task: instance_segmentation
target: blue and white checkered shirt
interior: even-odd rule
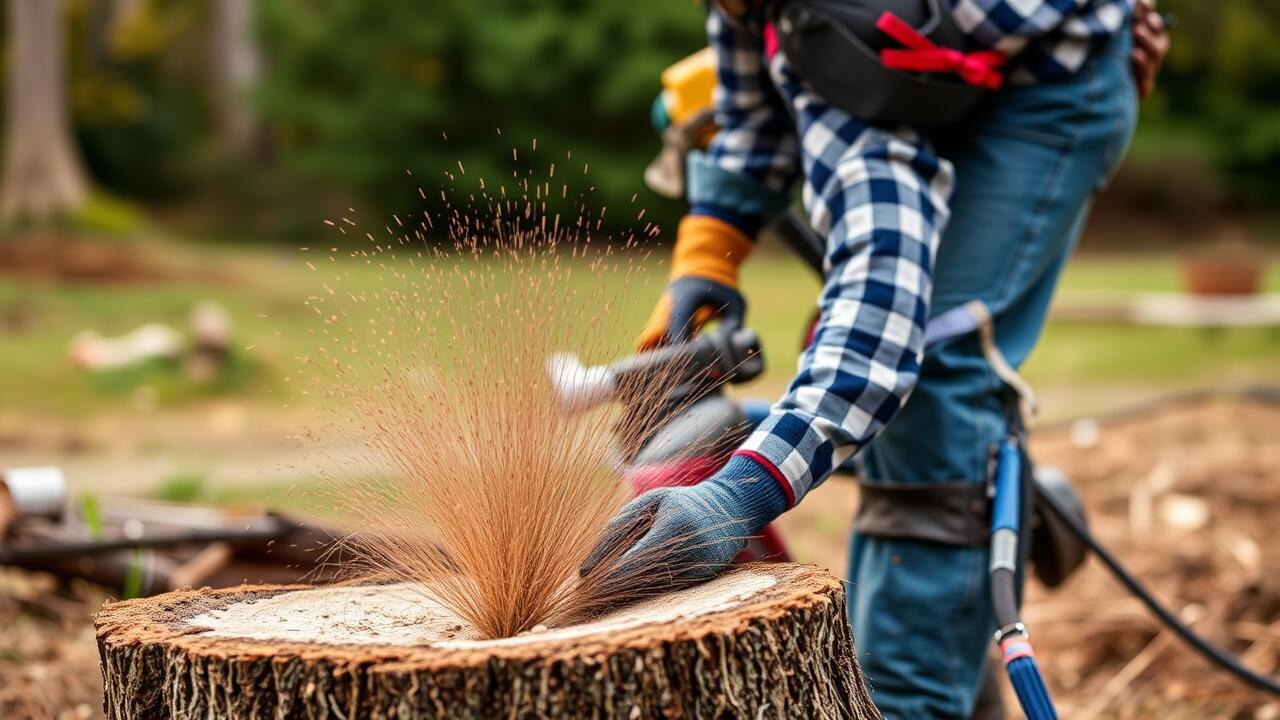
[[[1009,79],[1016,84],[1064,77],[1080,69],[1092,51],[1125,26],[1133,8],[1134,0],[951,0],[956,23],[976,48],[999,50],[1016,62],[1016,68]]]
[[[826,280],[819,302],[820,317],[814,341],[803,354],[789,390],[739,451],[775,475],[793,505],[852,454],[871,440],[904,403],[919,375],[934,257],[947,218],[954,171],[913,128],[886,129],[872,126],[825,102],[793,73],[782,51],[766,60],[760,23],[729,21],[713,8],[708,17],[708,37],[717,57],[716,121],[721,129],[705,154],[692,154],[689,163],[689,197],[694,213],[715,215],[749,228],[787,205],[788,191],[803,169],[803,201],[814,229],[827,239]],[[957,21],[977,49],[997,48],[1015,61],[1011,82],[1031,82],[1069,75],[1082,67],[1092,50],[1126,26],[1133,0],[952,0]]]

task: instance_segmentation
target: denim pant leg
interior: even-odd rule
[[[1057,280],[1082,226],[1091,197],[1123,154],[1136,118],[1136,101],[1128,67],[1129,32],[1124,29],[1074,77],[1062,82],[1006,89],[989,98],[962,131],[940,141],[941,153],[956,163],[957,181],[951,220],[938,250],[931,313],[935,315],[974,299],[983,300],[993,311],[998,346],[1012,365],[1022,364],[1039,337]],[[987,576],[987,550],[854,534],[849,575],[853,582],[849,610],[860,659],[875,701],[887,719],[967,718],[971,713],[994,627]],[[1000,383],[983,358],[975,337],[968,336],[941,343],[926,352],[919,385],[899,415],[865,451],[869,479],[895,483],[982,482],[986,479],[990,446],[1007,432]]]

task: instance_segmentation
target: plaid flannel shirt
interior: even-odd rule
[[[756,461],[776,477],[793,505],[858,449],[866,445],[903,404],[919,376],[934,257],[947,217],[954,171],[913,128],[886,129],[872,126],[825,102],[794,74],[781,51],[766,60],[759,20],[728,21],[714,8],[708,15],[708,37],[717,57],[716,121],[721,128],[705,154],[690,156],[689,197],[694,212],[715,215],[749,228],[787,204],[788,191],[803,169],[803,200],[813,228],[827,239],[826,279],[819,301],[820,316],[814,340],[800,358],[798,371],[787,392],[737,452]],[[1047,80],[1075,72],[1102,41],[1125,26],[1133,0],[951,0],[959,24],[975,47],[998,49],[1017,60],[1012,82]]]
[[[1080,69],[1091,52],[1124,27],[1133,9],[1134,0],[951,0],[955,20],[975,48],[995,49],[1016,60],[1016,67],[1010,77],[1011,82],[1022,84],[1064,77]]]

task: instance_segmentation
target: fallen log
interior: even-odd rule
[[[709,583],[622,608],[585,624],[532,632],[500,640],[478,640],[465,624],[411,585],[248,586],[219,590],[190,590],[108,604],[95,618],[105,692],[104,712],[113,720],[180,718],[788,718],[878,718],[856,663],[841,583],[810,565],[744,565]]]

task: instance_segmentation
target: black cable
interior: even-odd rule
[[[1272,677],[1262,675],[1245,666],[1237,657],[1196,633],[1156,599],[1141,581],[1128,572],[1112,554],[1083,527],[1076,518],[1058,504],[1058,500],[1048,493],[1038,493],[1038,499],[1046,505],[1052,513],[1081,539],[1108,568],[1117,579],[1169,628],[1206,659],[1226,670],[1245,682],[1280,697],[1280,681]]]
[[[992,600],[997,627],[1002,628],[1019,622],[1017,580],[1013,571],[1006,568],[1002,568],[990,573]]]

